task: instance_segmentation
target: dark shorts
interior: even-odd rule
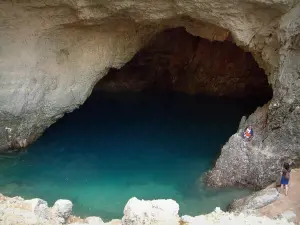
[[[287,179],[282,176],[281,178],[281,182],[279,182],[283,185],[288,185],[289,181],[289,179]]]

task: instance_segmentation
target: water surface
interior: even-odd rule
[[[38,141],[29,147],[28,151],[16,157],[9,158],[1,156],[0,161],[0,193],[12,196],[18,195],[27,198],[38,197],[47,200],[50,206],[59,198],[70,199],[74,204],[73,213],[82,216],[99,216],[106,220],[122,217],[124,207],[129,198],[134,197],[146,199],[169,198],[176,200],[180,205],[180,215],[188,214],[193,216],[211,211],[217,206],[225,207],[235,198],[248,194],[249,190],[236,190],[232,189],[212,190],[205,187],[201,179],[205,172],[210,169],[219,153],[221,147],[236,130],[240,119],[243,115],[255,110],[251,105],[245,106],[245,102],[199,96],[192,97],[187,95],[175,93],[124,93],[112,94],[97,92],[92,95],[82,107],[74,112],[67,115],[48,129]]]

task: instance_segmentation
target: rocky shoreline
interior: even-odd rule
[[[120,219],[115,219],[105,223],[100,217],[92,217],[82,218],[72,215],[72,209],[73,205],[71,201],[61,199],[56,201],[52,207],[49,207],[47,202],[38,198],[26,200],[20,197],[6,197],[0,194],[0,224],[7,225],[60,225],[64,224],[77,225],[160,225],[221,225],[225,224],[238,225],[254,225],[258,224],[271,225],[295,225],[287,220],[291,220],[284,216],[273,219],[258,215],[257,212],[249,210],[253,208],[253,204],[249,206],[249,200],[246,206],[247,211],[243,210],[239,210],[231,212],[223,212],[218,206],[214,212],[205,215],[201,215],[194,217],[186,215],[179,217],[179,205],[175,201],[170,199],[166,200],[163,199],[150,201],[140,200],[134,197],[128,201],[124,209],[124,216]]]
[[[188,215],[179,216],[180,207],[178,203],[171,199],[162,199],[149,201],[145,200],[140,200],[134,197],[129,200],[125,206],[124,211],[124,216],[118,219],[114,219],[108,222],[104,222],[100,217],[95,216],[82,218],[72,215],[72,209],[73,205],[71,201],[61,199],[56,201],[52,207],[49,207],[47,202],[38,198],[27,200],[20,197],[7,197],[0,194],[0,225],[60,225],[64,224],[77,225],[175,225],[222,225],[226,224],[237,225],[254,225],[258,224],[275,225],[287,225],[300,224],[300,211],[299,202],[300,197],[298,193],[300,182],[300,169],[294,169],[291,174],[292,178],[290,191],[288,197],[281,195],[276,188],[276,183],[271,184],[266,188],[243,198],[234,200],[228,207],[226,213],[217,207],[214,212],[205,215],[201,215],[193,217]]]

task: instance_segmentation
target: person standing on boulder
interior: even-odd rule
[[[283,168],[281,178],[281,188],[282,190],[285,189],[285,194],[287,197],[288,193],[288,186],[290,179],[290,175],[291,171],[289,163],[285,162],[283,166]]]

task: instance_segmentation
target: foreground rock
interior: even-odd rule
[[[10,198],[0,195],[0,221],[3,221],[8,224],[54,224],[62,224],[66,222],[69,218],[71,214],[72,210],[72,203],[68,200],[60,200],[56,201],[53,207],[49,209],[47,202],[43,200],[38,198],[29,200],[25,200],[19,197]]]
[[[52,208],[52,214],[55,215],[56,218],[59,218],[59,222],[61,223],[65,223],[67,221],[71,214],[73,205],[71,201],[67,200],[57,200]]]
[[[291,172],[291,179],[289,185],[289,192],[287,197],[282,192],[281,194],[277,191],[276,186],[279,190],[277,182],[275,182],[267,187],[267,188],[257,192],[247,197],[235,200],[227,208],[232,212],[238,213],[240,212],[254,214],[260,216],[266,216],[273,219],[280,218],[284,218],[288,220],[293,222],[300,223],[300,197],[299,193],[300,187],[300,169],[293,169]]]
[[[230,211],[241,212],[251,210],[255,210],[263,207],[279,199],[279,193],[276,188],[272,188],[268,189],[265,189],[261,191],[255,193],[247,197],[235,200],[229,205],[228,210]]]
[[[122,219],[122,223],[128,225],[142,224],[147,225],[155,224],[159,225],[170,224],[179,225],[179,218],[178,214],[179,210],[179,205],[173,200],[156,200],[150,201],[138,200],[137,198],[133,198],[128,201],[125,207],[124,212],[124,216]]]
[[[256,225],[260,224],[267,225],[291,225],[295,223],[291,223],[284,219],[280,220],[272,220],[268,218],[251,215],[246,215],[242,213],[237,215],[220,211],[218,211],[205,215],[197,216],[193,218],[191,222],[185,224],[190,225],[242,225]]]
[[[173,200],[159,200],[147,201],[134,198],[130,199],[126,205],[124,211],[124,215],[122,220],[115,219],[105,224],[100,217],[90,217],[83,219],[71,215],[72,203],[67,200],[58,200],[51,209],[46,202],[40,199],[25,200],[19,197],[10,198],[0,195],[0,224],[19,225],[60,225],[64,224],[77,225],[158,225],[201,225],[222,225],[226,224],[235,225],[257,225],[261,224],[268,225],[293,225],[294,223],[287,222],[287,216],[289,220],[293,215],[290,213],[286,213],[276,220],[272,220],[268,218],[241,214],[225,213],[218,208],[212,213],[194,217],[186,215],[180,218],[178,214],[179,210],[179,205]]]

